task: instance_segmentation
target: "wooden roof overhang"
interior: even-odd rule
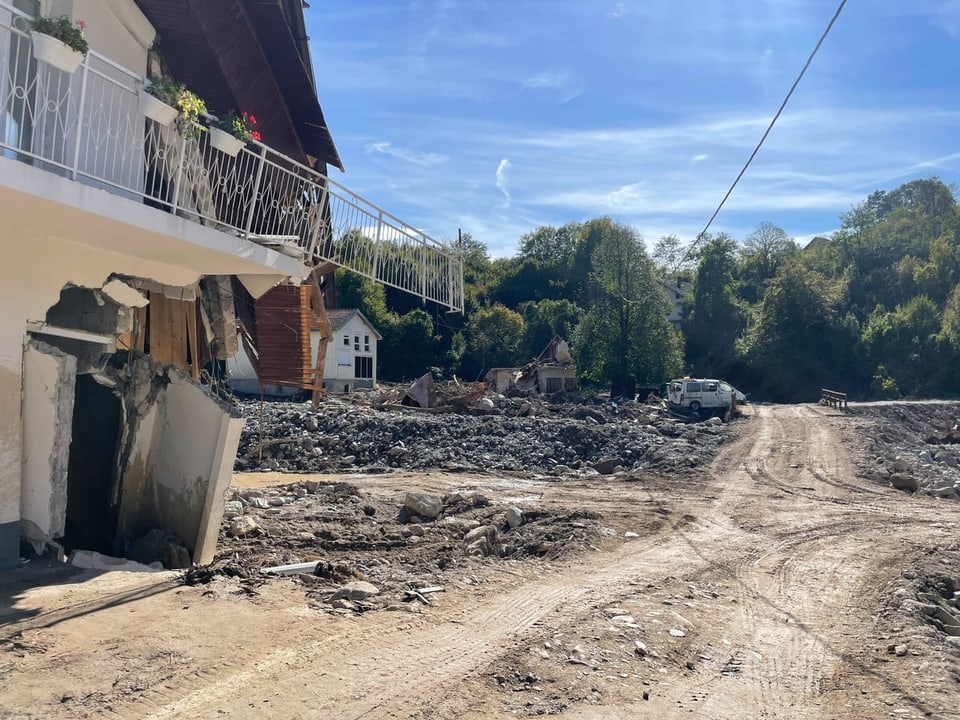
[[[135,0],[158,32],[157,48],[173,76],[203,98],[211,113],[246,112],[256,116],[264,143],[299,162],[308,162],[309,158],[344,169],[324,118],[311,77],[299,49],[305,46],[302,38],[295,38],[284,11],[290,5],[282,0]]]

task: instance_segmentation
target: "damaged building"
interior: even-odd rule
[[[493,368],[485,376],[486,382],[498,392],[504,393],[513,390],[523,393],[552,394],[560,392],[571,393],[579,393],[579,382],[576,368],[568,343],[558,336],[554,336],[537,359],[519,368]]]
[[[0,275],[5,315],[0,334],[0,566],[17,565],[22,538],[39,551],[52,543],[180,565],[211,560],[244,418],[214,391],[224,363],[245,342],[281,338],[257,354],[262,362],[293,383],[317,385],[310,363],[311,315],[302,298],[319,290],[317,267],[343,266],[459,310],[463,304],[459,255],[394,219],[383,229],[385,213],[326,177],[327,165],[343,169],[316,95],[300,0],[0,0],[0,233],[6,249]],[[186,84],[213,113],[246,112],[256,117],[258,138],[231,148],[216,140],[211,117],[164,119],[152,113],[143,88],[163,78]],[[70,67],[68,51],[50,55],[31,32],[35,17],[83,19],[90,50]],[[292,297],[297,321],[287,325],[285,314],[255,313],[257,301],[279,287]],[[340,240],[354,227],[374,228],[385,241],[376,251]],[[276,361],[291,347],[301,348],[292,365]]]

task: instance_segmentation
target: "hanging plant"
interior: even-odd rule
[[[185,138],[192,139],[197,139],[205,129],[197,123],[201,115],[206,114],[207,110],[205,103],[202,99],[183,85],[167,77],[160,77],[153,80],[143,88],[145,92],[165,104],[174,108],[179,112],[178,129]]]
[[[57,18],[39,17],[32,21],[32,30],[38,33],[49,36],[58,40],[77,52],[84,56],[89,52],[89,45],[84,35],[86,24],[82,19],[74,23],[68,16],[64,15]]]
[[[211,120],[210,126],[224,131],[245,142],[257,141],[261,141],[261,135],[257,129],[257,121],[255,116],[245,112],[238,116],[232,111],[222,118]]]

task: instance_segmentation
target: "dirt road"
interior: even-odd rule
[[[108,574],[76,584],[24,590],[13,598],[16,617],[5,616],[0,669],[0,717],[237,718],[487,718],[546,713],[571,718],[797,718],[960,717],[960,684],[950,678],[935,645],[903,641],[911,628],[884,622],[879,614],[887,584],[909,566],[915,553],[953,540],[960,506],[879,487],[855,478],[840,439],[843,421],[804,406],[761,407],[701,478],[671,487],[670,481],[627,482],[614,479],[544,487],[542,501],[597,509],[618,533],[599,549],[562,563],[499,565],[443,594],[423,613],[383,612],[336,618],[307,609],[295,586],[276,581],[252,599],[223,588],[183,588],[168,574],[148,576]],[[907,642],[910,651],[903,657],[886,652],[891,643]],[[640,537],[623,538],[632,527]]]

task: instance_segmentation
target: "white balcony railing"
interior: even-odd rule
[[[328,261],[379,282],[457,310],[463,310],[462,258],[453,246],[434,240],[334,181],[260,143],[250,143],[234,158],[213,148],[203,127],[179,128],[176,123],[166,128],[142,115],[137,95],[145,79],[92,50],[75,73],[69,75],[33,58],[29,17],[0,0],[0,154],[234,235],[278,249],[311,265]]]

